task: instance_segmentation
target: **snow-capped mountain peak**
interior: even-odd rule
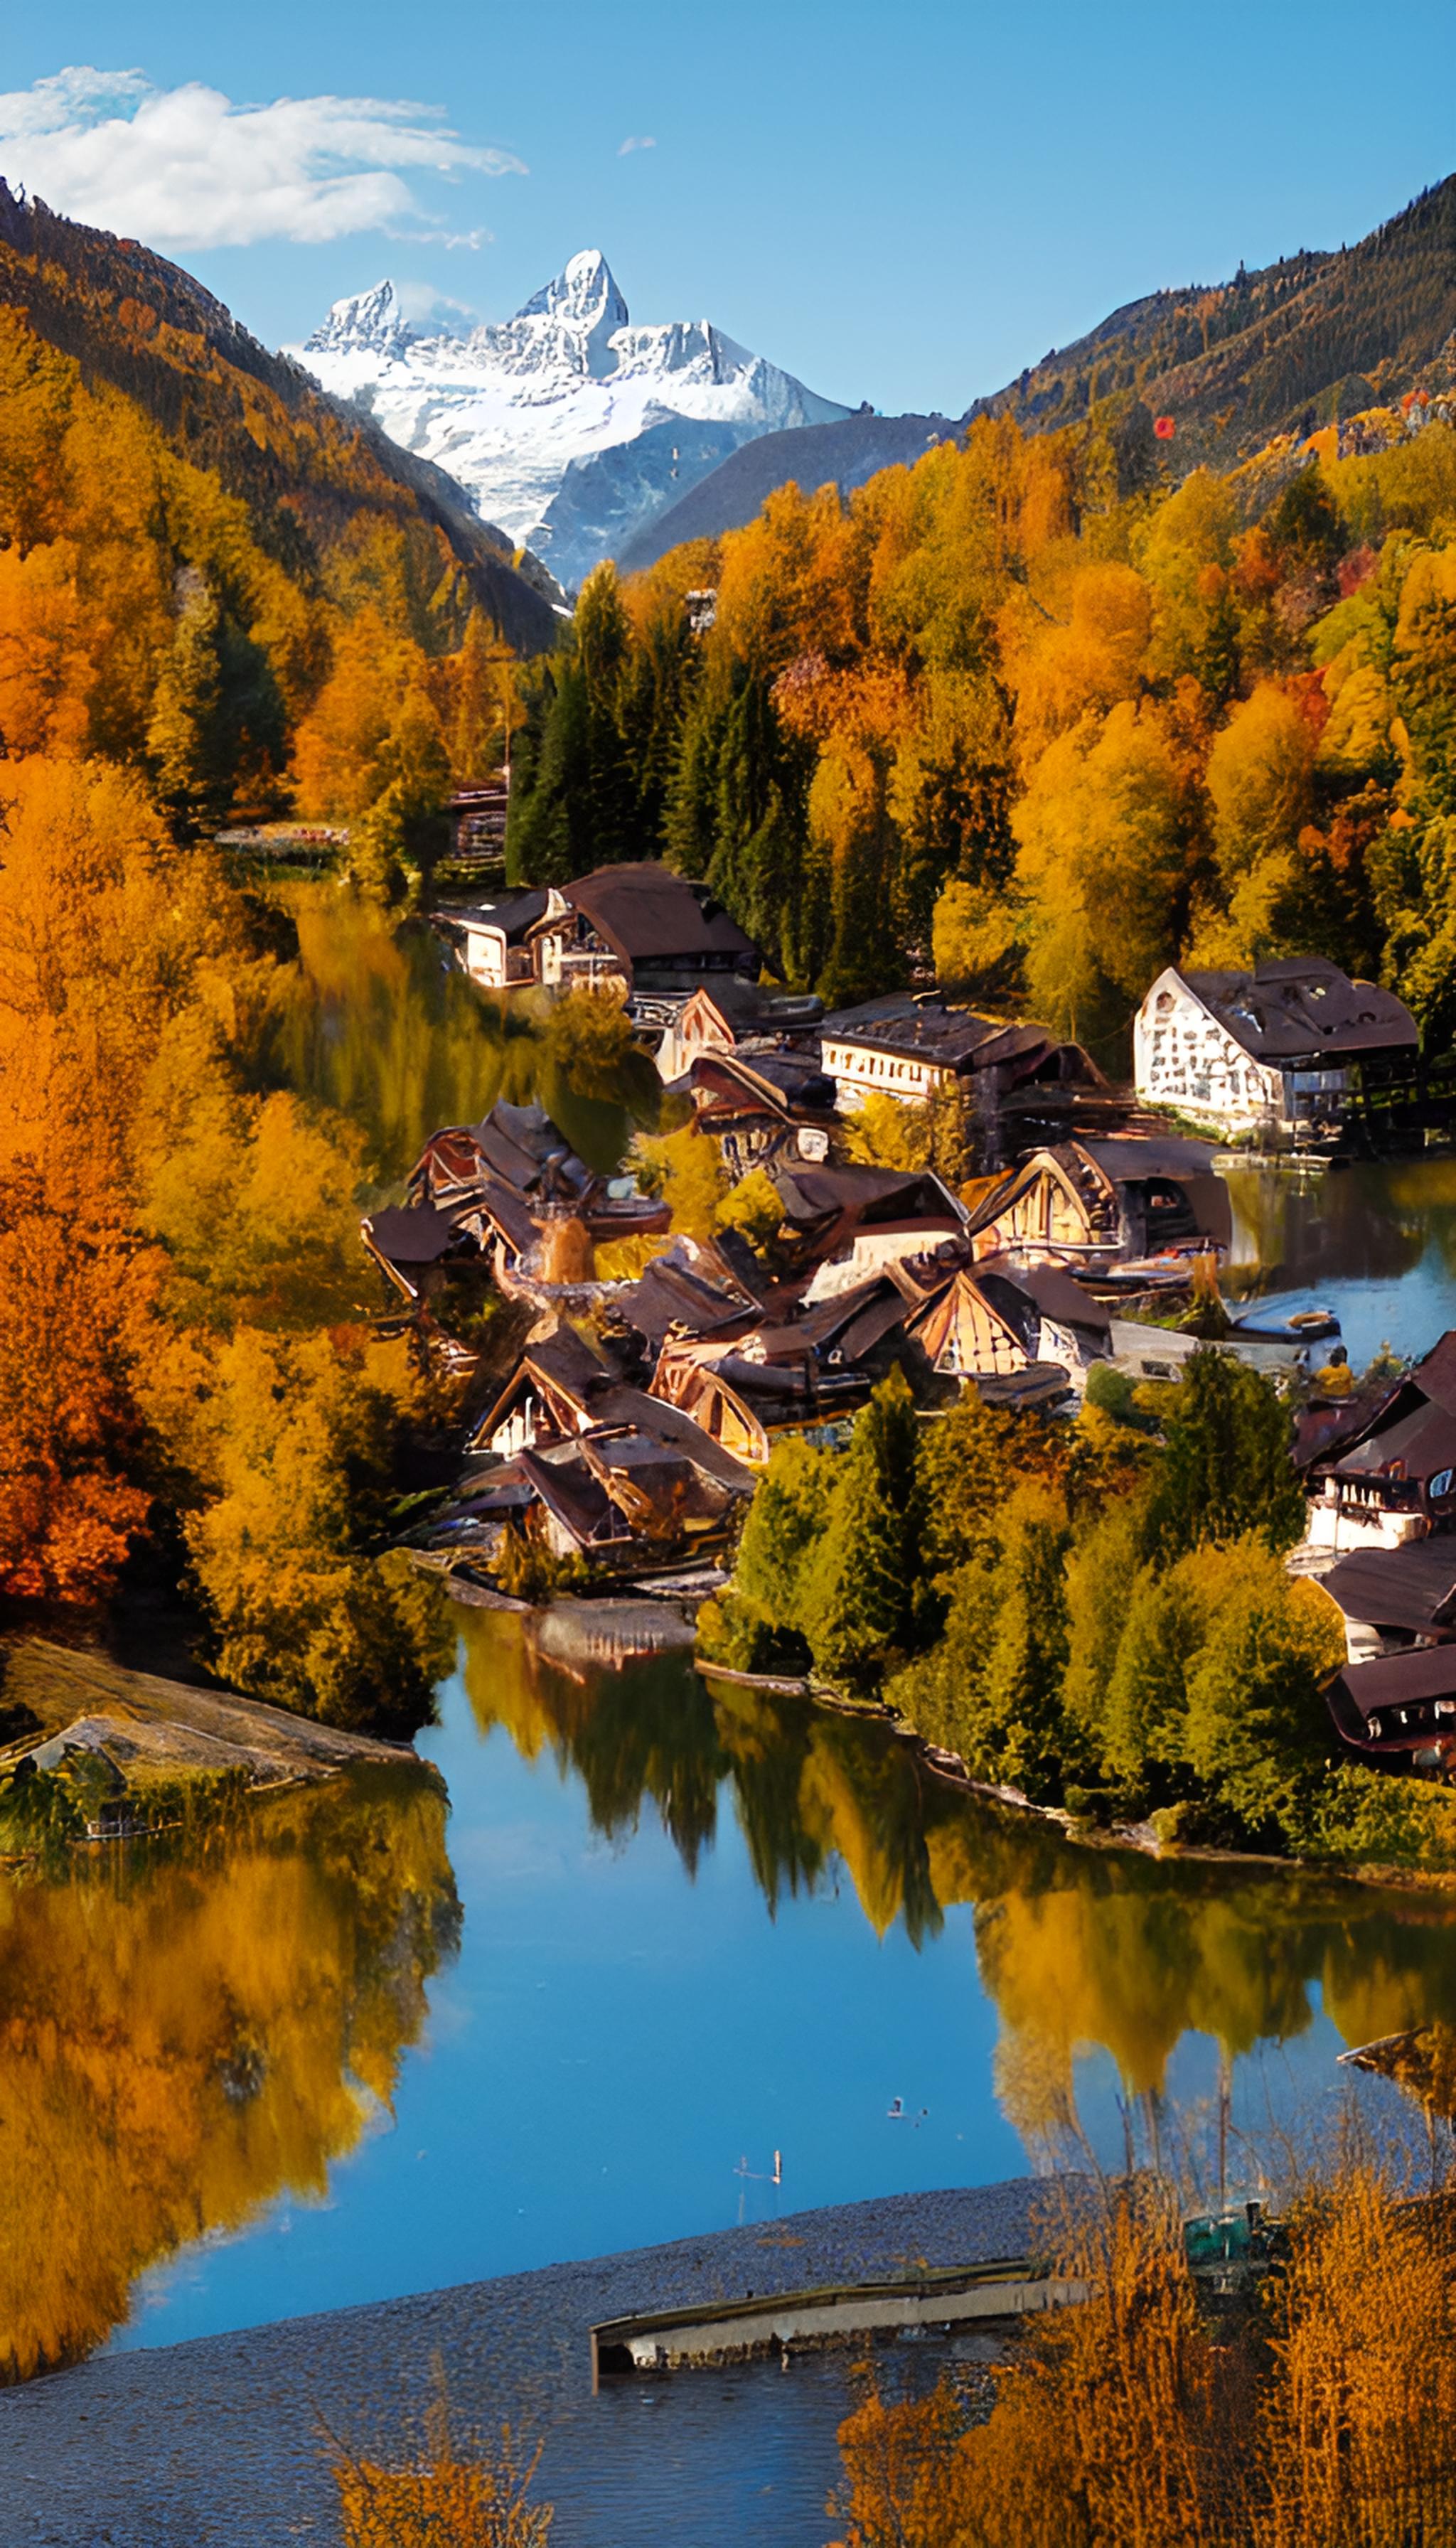
[[[388,282],[336,304],[302,351],[327,391],[365,406],[394,440],[446,469],[473,497],[483,514],[541,556],[564,584],[575,587],[598,560],[617,551],[740,445],[766,432],[842,417],[848,412],[701,320],[635,326],[603,253],[580,251],[510,318],[460,332],[406,321],[396,288]]]
[[[573,255],[561,273],[523,303],[517,317],[547,316],[572,328],[591,331],[605,321],[611,329],[628,324],[629,311],[602,252],[592,248]]]
[[[404,315],[394,284],[385,278],[365,292],[339,300],[331,306],[327,318],[306,341],[306,352],[362,352],[388,355],[402,351],[413,333]]]

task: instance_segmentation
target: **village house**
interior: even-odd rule
[[[962,1082],[972,1094],[985,1145],[999,1156],[1000,1118],[1017,1095],[1065,1105],[1073,1090],[1104,1091],[1106,1082],[1086,1051],[1037,1024],[987,1020],[952,1003],[939,992],[891,994],[826,1017],[821,1031],[823,1068],[835,1084],[839,1111],[850,1114],[873,1093],[887,1095],[907,1104],[922,1102],[952,1082]]]
[[[1456,1647],[1446,1642],[1349,1664],[1326,1685],[1323,1697],[1341,1745],[1354,1757],[1374,1766],[1448,1780],[1456,1774]]]
[[[820,1067],[820,1031],[824,1006],[816,994],[777,993],[736,972],[697,985],[680,1004],[665,998],[666,1018],[654,1055],[662,1079],[671,1085],[689,1072],[695,1062],[708,1055],[760,1056],[770,1052],[798,1057],[816,1070]]]
[[[447,1128],[429,1138],[406,1187],[410,1204],[429,1204],[459,1219],[502,1193],[528,1216],[538,1235],[552,1219],[577,1218],[592,1239],[647,1235],[667,1230],[671,1212],[661,1200],[641,1194],[632,1176],[602,1177],[581,1160],[539,1103],[517,1108],[500,1100],[478,1125]]]
[[[1414,1062],[1419,1035],[1411,1014],[1393,994],[1350,977],[1320,957],[1270,959],[1250,972],[1184,971],[1170,965],[1154,980],[1138,1013],[1134,1033],[1136,1089],[1139,1101],[1206,1123],[1228,1136],[1256,1131],[1291,1138],[1313,1138],[1338,1127],[1360,1082],[1404,1072]]]
[[[548,1439],[493,1464],[478,1480],[468,1481],[454,1503],[415,1533],[415,1544],[438,1560],[488,1566],[499,1563],[504,1531],[538,1542],[557,1559],[580,1557],[614,1575],[639,1571],[644,1558],[691,1554],[721,1539],[737,1506],[753,1493],[753,1474],[680,1410],[624,1388],[604,1398],[596,1421],[583,1431]]]
[[[718,1139],[726,1168],[734,1182],[786,1153],[813,1164],[827,1161],[836,1119],[833,1087],[812,1058],[790,1050],[708,1050],[695,1056],[683,1078],[672,1084],[689,1093],[698,1129]]]
[[[1078,1139],[1038,1151],[979,1196],[970,1215],[976,1256],[1013,1251],[1100,1274],[1161,1256],[1227,1251],[1231,1235],[1231,1210],[1228,1191],[1205,1144],[1172,1138],[1128,1137],[1103,1140]]]
[[[555,887],[523,889],[474,907],[436,912],[433,922],[454,948],[463,968],[480,987],[497,990],[528,985],[535,979],[535,964],[530,933],[540,924],[565,911],[564,899]]]
[[[598,869],[560,886],[557,908],[548,911],[528,932],[536,978],[550,988],[613,981],[624,985],[633,1017],[645,1025],[666,1024],[683,999],[702,981],[741,976],[755,982],[762,965],[758,950],[704,885],[678,875],[657,862],[647,861]]]
[[[1007,1254],[974,1258],[974,1278],[983,1297],[1001,1312],[1021,1340],[1030,1360],[1062,1366],[1075,1390],[1082,1391],[1092,1365],[1111,1357],[1111,1312],[1059,1265]]]
[[[782,1231],[798,1267],[814,1269],[805,1300],[814,1301],[854,1287],[897,1259],[923,1255],[946,1239],[962,1240],[967,1228],[967,1212],[944,1181],[930,1170],[902,1171],[860,1165],[837,1168],[796,1161],[780,1161],[771,1170],[783,1210]]]
[[[1449,1643],[1456,1638],[1456,1535],[1441,1532],[1394,1546],[1369,1545],[1343,1556],[1319,1580],[1345,1616],[1347,1650],[1352,1661],[1364,1661],[1392,1651]]]
[[[1447,1535],[1456,1574],[1456,1330],[1451,1330],[1388,1395],[1362,1429],[1311,1464],[1310,1539],[1315,1545],[1336,1549],[1393,1548],[1435,1532]]]

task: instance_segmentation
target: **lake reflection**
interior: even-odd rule
[[[1440,1895],[1389,1894],[1278,1872],[1073,1848],[1047,1827],[956,1794],[882,1726],[700,1678],[682,1657],[574,1674],[541,1657],[517,1618],[470,1611],[440,1729],[423,1738],[451,1789],[447,1866],[438,1797],[408,1785],[362,1804],[343,1788],[284,1801],[257,1829],[192,1863],[129,1859],[6,1887],[0,2060],[8,2183],[21,2188],[0,2286],[10,2352],[22,2365],[78,2355],[134,2307],[120,2343],[156,2343],[882,2193],[997,2179],[1074,2147],[1116,2164],[1126,2150],[1196,2143],[1224,2082],[1232,2178],[1255,2169],[1261,2135],[1331,2119],[1348,2088],[1397,2114],[1397,2091],[1336,2070],[1338,2049],[1420,2023],[1456,2022],[1455,1912]],[[464,1913],[457,1954],[444,1956],[457,1884]]]
[[[205,2236],[235,2232],[283,2193],[321,2197],[331,2169],[390,2107],[404,2051],[421,2029],[425,1982],[453,1943],[459,1914],[444,1849],[444,1797],[420,1774],[386,1772],[260,1804],[243,1833],[177,1854],[160,1843],[77,1859],[68,1876],[18,1871],[0,1883],[0,2379],[26,2376],[90,2352],[127,2314],[134,2279],[160,2256]]]
[[[1232,1258],[1259,1267],[1261,1294],[1295,1307],[1325,1305],[1338,1315],[1351,1360],[1361,1368],[1385,1341],[1403,1355],[1421,1355],[1456,1320],[1456,1161],[1444,1155],[1312,1172],[1225,1167],[1234,1218]]]
[[[489,998],[447,961],[440,942],[423,921],[400,922],[333,879],[281,880],[268,888],[297,926],[301,959],[270,1030],[269,1066],[297,1090],[343,1113],[363,1129],[373,1169],[382,1189],[395,1188],[411,1167],[429,1134],[443,1126],[478,1121],[499,1098],[517,1105],[539,1099],[578,1151],[600,1174],[615,1169],[627,1149],[634,1121],[652,1121],[661,1091],[655,1068],[645,1055],[633,1056],[613,1103],[575,1090],[558,1066],[547,1028],[548,1012],[530,994]]]

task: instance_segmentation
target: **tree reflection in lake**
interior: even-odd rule
[[[1435,1156],[1310,1172],[1226,1166],[1234,1222],[1231,1255],[1237,1265],[1258,1264],[1263,1295],[1291,1295],[1290,1307],[1320,1302],[1339,1315],[1352,1360],[1362,1366],[1384,1339],[1410,1356],[1425,1351],[1456,1319],[1456,1160]]]
[[[1052,2155],[1061,2137],[1078,2127],[1076,2062],[1097,2048],[1111,2056],[1126,2099],[1161,2098],[1178,2046],[1190,2034],[1213,2040],[1227,2068],[1261,2046],[1300,2038],[1321,2008],[1348,2046],[1423,2022],[1456,2019],[1456,1913],[1442,1894],[1381,1890],[1290,1871],[1069,1845],[1054,1828],[958,1792],[924,1770],[913,1748],[875,1721],[818,1711],[808,1702],[700,1678],[676,1656],[574,1677],[540,1656],[520,1618],[472,1611],[465,1634],[465,1681],[481,1730],[500,1723],[529,1759],[547,1748],[584,1782],[596,1828],[621,1842],[651,1801],[691,1874],[716,1836],[719,1786],[728,1793],[767,1905],[848,1874],[865,1919],[881,1935],[898,1919],[916,1944],[929,1943],[952,1905],[974,1905],[978,1976],[1000,2019],[995,2080],[1003,2110],[1034,2156]]]
[[[538,1098],[578,1151],[601,1174],[614,1169],[626,1153],[633,1122],[653,1122],[661,1087],[651,1059],[638,1053],[626,1064],[617,1103],[574,1091],[553,1050],[547,1009],[529,993],[493,999],[447,962],[440,941],[423,921],[399,922],[333,880],[291,880],[268,888],[298,929],[300,958],[288,1003],[270,1023],[265,1046],[269,1068],[292,1087],[339,1111],[364,1128],[381,1186],[396,1185],[412,1165],[429,1134],[440,1126],[478,1121],[498,1099],[520,1105]]]
[[[424,1983],[453,1945],[459,1912],[444,1845],[445,1801],[435,1780],[390,1769],[259,1802],[242,1828],[191,1848],[145,1845],[80,1859],[58,1881],[21,1868],[0,1877],[0,2166],[4,2187],[0,2265],[0,2380],[78,2359],[126,2318],[133,2279],[156,2258],[206,2234],[232,2231],[280,2195],[322,2196],[330,2163],[358,2142],[372,2115],[391,2104],[404,2049],[417,2039],[425,2013]]]

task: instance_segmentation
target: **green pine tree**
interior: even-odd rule
[[[857,1419],[807,1599],[807,1624],[816,1664],[825,1673],[859,1683],[873,1678],[915,1649],[924,1609],[924,1503],[919,1479],[918,1425],[912,1394],[898,1366],[876,1389]]]
[[[1227,1543],[1246,1533],[1256,1533],[1275,1551],[1295,1546],[1305,1529],[1305,1497],[1290,1458],[1292,1430],[1289,1410],[1274,1385],[1258,1372],[1210,1346],[1193,1353],[1165,1423],[1165,1449],[1148,1513],[1148,1548],[1163,1566],[1204,1542]]]

